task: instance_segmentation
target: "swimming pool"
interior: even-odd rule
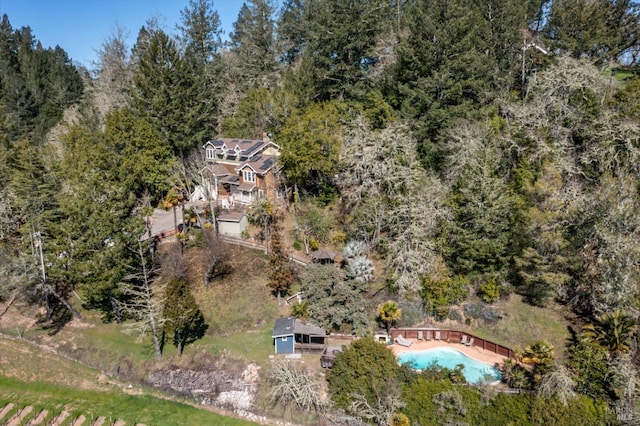
[[[483,362],[477,361],[454,349],[445,347],[440,347],[427,350],[417,351],[408,351],[403,353],[398,356],[398,362],[401,364],[408,364],[413,368],[420,370],[424,369],[433,364],[453,370],[459,364],[464,364],[463,374],[468,382],[477,383],[492,383],[500,380],[501,376],[500,372],[494,367]]]

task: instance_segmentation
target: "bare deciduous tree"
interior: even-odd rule
[[[133,79],[133,69],[130,63],[129,47],[126,42],[128,35],[128,31],[123,27],[117,24],[112,32],[103,42],[100,49],[97,52],[98,56],[98,60],[93,64],[96,69],[97,78],[96,80],[96,104],[104,114],[115,109],[122,108],[128,104],[130,97],[130,89]]]
[[[230,247],[220,239],[218,239],[214,232],[209,231],[205,231],[204,236],[206,255],[206,265],[204,281],[206,287],[213,280],[220,277],[223,277],[232,271],[232,267],[229,262],[230,255],[229,253]]]
[[[407,403],[401,399],[401,387],[399,383],[395,381],[391,381],[386,388],[384,395],[377,396],[377,404],[373,407],[364,396],[357,394],[351,394],[352,402],[349,408],[350,412],[359,417],[368,421],[372,421],[379,426],[389,426],[395,413]]]
[[[329,406],[329,402],[324,395],[323,386],[323,379],[313,369],[296,367],[294,364],[286,360],[279,360],[272,363],[268,375],[268,379],[271,384],[271,388],[269,395],[271,402],[276,403],[280,403],[286,406],[294,405],[299,409],[307,411],[312,410],[319,414],[325,411]]]
[[[437,258],[434,240],[439,222],[448,217],[448,211],[443,206],[447,188],[435,177],[426,172],[417,159],[416,144],[407,126],[401,123],[395,123],[378,132],[372,131],[361,117],[353,125],[349,135],[344,138],[343,155],[343,172],[340,178],[344,201],[352,218],[353,234],[375,248],[384,242],[388,253],[386,266],[391,272],[401,293],[416,294],[419,290],[419,277],[426,275],[434,268]]]
[[[0,253],[0,300],[6,301],[6,304],[0,312],[0,317],[5,314],[8,310],[18,299],[22,297],[28,300],[35,299],[36,289],[40,280],[38,266],[31,257],[10,255],[5,253]]]
[[[140,339],[149,334],[152,336],[156,358],[162,358],[162,331],[165,320],[162,315],[164,304],[164,300],[157,289],[155,280],[157,271],[153,264],[149,262],[140,242],[137,253],[140,261],[139,269],[133,271],[120,286],[121,292],[125,296],[124,300],[118,302],[120,310],[125,316],[134,318],[133,322],[126,324],[127,331],[138,335]]]

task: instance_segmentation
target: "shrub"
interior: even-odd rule
[[[463,321],[463,317],[461,312],[457,309],[452,309],[454,308],[450,309],[448,315],[448,319],[461,323]]]
[[[468,302],[463,305],[463,309],[464,313],[467,318],[477,319],[481,319],[487,323],[491,324],[496,322],[502,318],[501,314],[496,310],[492,307],[482,302]]]
[[[498,300],[500,296],[499,286],[497,284],[494,278],[493,278],[488,281],[479,285],[478,291],[478,295],[484,302],[488,303],[492,303]]]
[[[422,280],[422,296],[425,308],[428,312],[434,314],[440,319],[446,318],[449,306],[463,300],[468,294],[469,282],[467,278],[460,275],[452,277],[438,280],[432,279],[427,277]]]
[[[331,238],[331,240],[332,244],[337,245],[341,245],[345,243],[346,239],[347,238],[345,233],[341,231],[337,231]]]

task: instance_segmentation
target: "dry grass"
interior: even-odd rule
[[[518,348],[522,349],[529,344],[537,340],[545,340],[554,346],[556,359],[562,359],[564,355],[564,349],[569,333],[567,327],[569,323],[563,316],[562,310],[557,307],[541,308],[529,305],[523,302],[522,297],[518,295],[512,295],[508,301],[499,301],[494,307],[503,314],[503,319],[494,324],[482,325],[475,328],[467,328],[469,332],[515,349]]]
[[[0,336],[0,376],[11,377],[23,381],[37,381],[60,384],[65,386],[86,389],[103,390],[107,388],[104,384],[100,384],[96,381],[98,372],[93,369],[58,355],[53,352],[30,344],[23,340],[9,338]]]

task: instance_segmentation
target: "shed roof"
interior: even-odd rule
[[[325,259],[329,259],[334,260],[336,256],[336,253],[326,249],[319,249],[311,254],[312,259],[314,260]]]
[[[287,317],[285,318],[280,318],[276,320],[272,337],[273,338],[298,334],[314,336],[326,336],[326,330],[316,325],[306,321],[298,320],[293,317]]]
[[[326,330],[312,323],[300,320],[296,320],[295,323],[294,330],[296,334],[300,334],[314,336],[326,336]]]
[[[230,212],[222,213],[217,216],[217,220],[219,221],[230,222],[240,222],[245,215],[243,212],[237,212],[234,211]]]
[[[276,319],[272,338],[273,337],[289,336],[294,334],[295,321],[295,317],[288,317],[286,318],[280,318]]]

